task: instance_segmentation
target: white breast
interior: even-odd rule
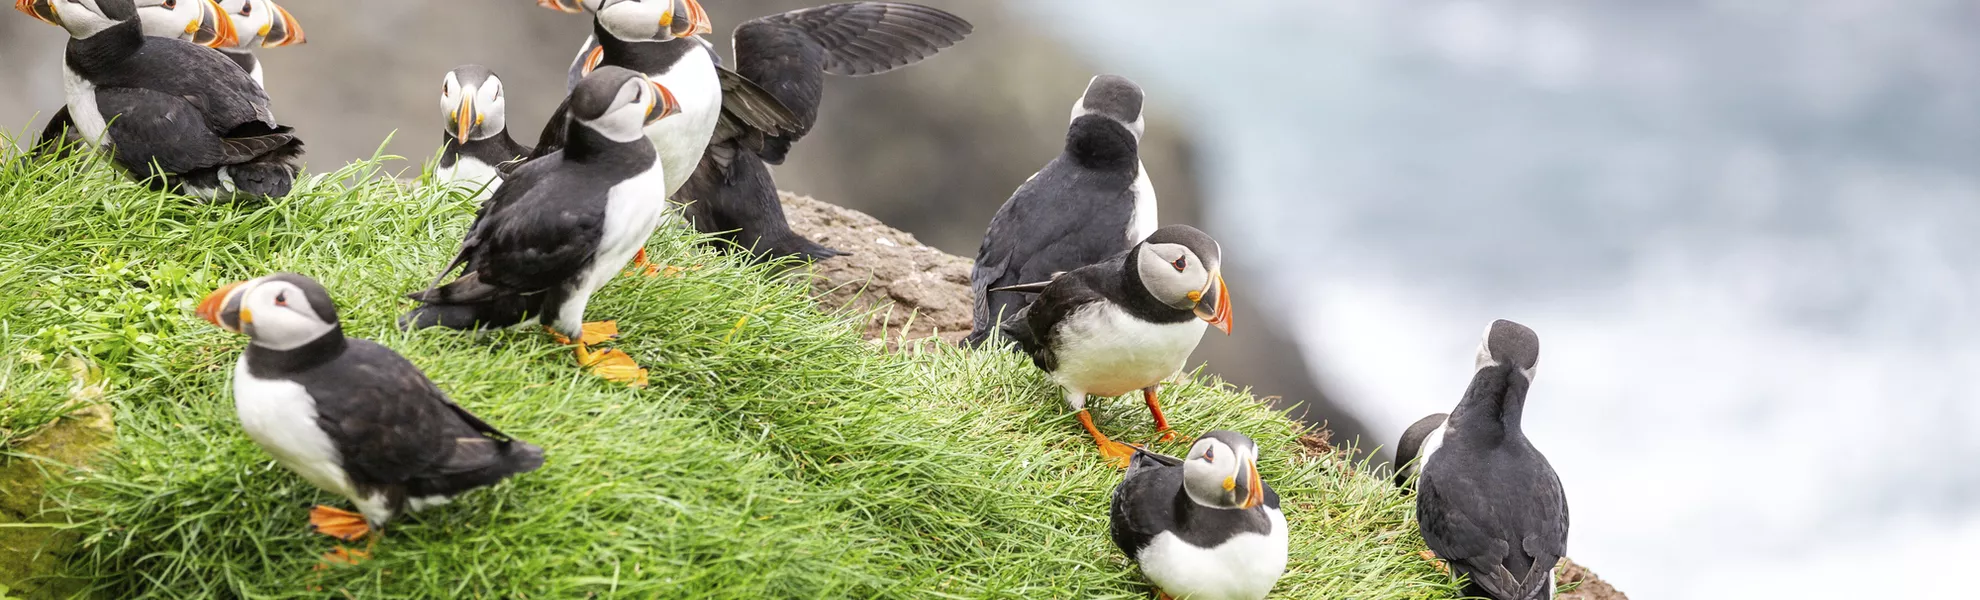
[[[65,62],[63,66],[63,77],[65,96],[70,115],[78,132],[89,145],[101,147],[106,141],[107,121],[98,107],[93,84],[74,72]]]
[[[435,176],[438,181],[455,185],[471,190],[481,190],[476,199],[488,198],[500,186],[501,182],[496,168],[470,156],[460,155],[452,166],[439,167],[435,172]]]
[[[1265,507],[1271,526],[1269,534],[1241,533],[1212,548],[1201,548],[1190,545],[1171,533],[1165,532],[1156,536],[1137,558],[1145,575],[1161,590],[1178,599],[1203,600],[1257,600],[1265,597],[1284,571],[1288,556],[1289,538],[1285,519],[1281,511]]]
[[[1153,233],[1158,227],[1156,194],[1145,167],[1137,163],[1137,177],[1131,189],[1134,199],[1134,211],[1128,236],[1129,245],[1139,243]]]
[[[303,386],[292,381],[260,379],[249,373],[245,355],[235,369],[233,384],[238,416],[246,433],[281,464],[322,489],[356,500],[357,494],[342,466],[341,454],[319,425],[316,403]]]
[[[653,143],[667,172],[665,190],[669,197],[684,184],[701,160],[720,116],[722,100],[722,92],[713,59],[704,46],[697,44],[666,73],[654,79],[665,86],[680,104],[681,113],[657,121],[644,130]]]
[[[1156,324],[1137,319],[1110,302],[1095,302],[1074,312],[1062,322],[1056,335],[1058,368],[1052,377],[1065,388],[1102,396],[1116,396],[1154,385],[1178,372],[1201,338],[1207,324],[1197,319],[1171,324]]]
[[[584,310],[590,296],[617,275],[624,266],[644,244],[670,211],[666,196],[662,193],[666,170],[657,162],[651,169],[611,188],[608,193],[608,204],[600,246],[591,265],[579,278],[570,300],[563,305],[558,314],[558,322],[573,331],[583,320]]]

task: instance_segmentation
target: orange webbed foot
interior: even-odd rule
[[[353,541],[371,532],[369,524],[361,514],[321,505],[313,507],[309,520],[309,525],[312,531],[347,541]]]

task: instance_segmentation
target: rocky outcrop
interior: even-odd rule
[[[19,524],[51,523],[46,511],[52,508],[46,494],[57,478],[73,476],[73,469],[87,469],[104,455],[114,444],[114,425],[110,405],[98,403],[71,414],[9,449],[11,456],[0,456],[0,599],[21,596],[29,598],[68,598],[78,591],[79,583],[51,577],[58,572],[61,557],[74,549],[81,539],[78,533]]]

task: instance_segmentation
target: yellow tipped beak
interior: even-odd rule
[[[53,3],[49,0],[16,0],[15,9],[48,24],[59,26],[63,25],[55,10]]]
[[[1189,298],[1197,303],[1194,309],[1195,315],[1229,335],[1232,328],[1232,314],[1228,289],[1221,275],[1221,269],[1212,272],[1212,283],[1206,291],[1192,291]],[[1205,302],[1206,297],[1211,301]]]
[[[196,312],[197,316],[225,330],[236,333],[241,332],[237,328],[229,325],[223,321],[221,313],[231,296],[244,282],[235,282],[224,285],[204,298],[198,306]],[[242,309],[240,317],[242,322],[247,322],[250,317],[248,311]]]
[[[306,44],[306,35],[298,20],[284,8],[271,2],[270,6],[276,13],[263,34],[262,47],[268,48]]]
[[[469,141],[469,137],[475,127],[481,122],[482,116],[474,110],[474,89],[464,89],[462,100],[452,117],[455,137],[458,142],[463,144]]]
[[[656,92],[656,101],[649,106],[646,121],[649,125],[661,119],[680,113],[679,103],[669,89],[657,82],[649,79],[649,83]]]

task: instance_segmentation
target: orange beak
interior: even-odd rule
[[[211,11],[214,18],[213,37],[206,45],[215,48],[233,48],[239,46],[239,41],[236,28],[226,10],[215,0],[207,0],[207,10]],[[202,34],[204,34],[206,26],[203,22],[202,27]]]
[[[271,2],[269,6],[277,12],[271,23],[270,29],[262,41],[262,47],[267,48],[306,44],[306,35],[298,20],[284,8]]]
[[[1192,296],[1198,300],[1194,311],[1197,316],[1229,335],[1232,328],[1232,314],[1227,287],[1219,269],[1212,272],[1212,283],[1209,289],[1201,293],[1192,292]]]
[[[695,0],[684,0],[693,27],[689,35],[699,35],[713,33],[712,24],[704,8]]]
[[[1263,486],[1257,471],[1256,463],[1254,458],[1247,458],[1245,465],[1247,473],[1247,497],[1239,508],[1245,510],[1253,509],[1261,505],[1264,499]]]
[[[473,128],[481,122],[482,116],[475,112],[473,106],[474,98],[471,90],[463,90],[463,98],[458,108],[452,116],[455,136],[457,141],[464,144],[468,141]]]
[[[541,7],[566,13],[573,14],[584,12],[584,8],[579,0],[537,0],[537,4]]]
[[[664,86],[655,81],[648,79],[649,83],[657,93],[658,100],[649,107],[646,124],[650,124],[659,120],[680,113],[679,104],[672,93]]]
[[[602,45],[592,49],[586,56],[580,75],[588,75],[601,64],[604,57],[604,48]]]
[[[56,13],[52,3],[48,0],[16,0],[15,6],[17,10],[50,25],[62,26],[59,17]]]
[[[220,314],[230,296],[245,281],[226,284],[205,297],[198,306],[196,314],[201,318],[221,328],[239,334],[239,330],[222,322]]]

